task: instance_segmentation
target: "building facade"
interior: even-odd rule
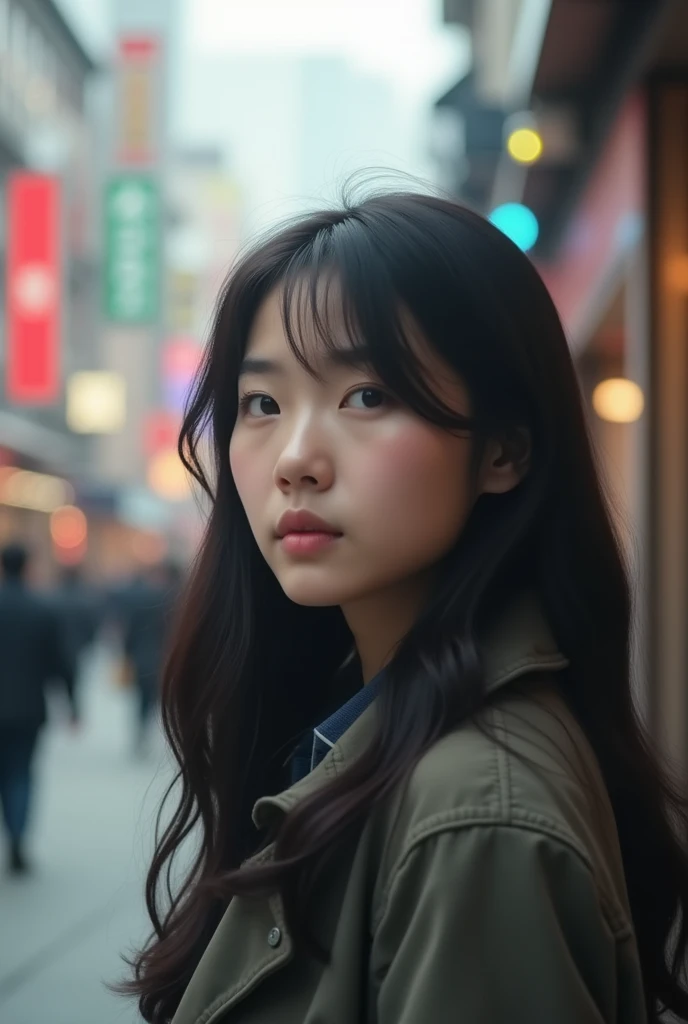
[[[93,139],[88,97],[96,66],[52,0],[0,0],[0,190],[2,197],[0,260],[3,284],[0,293],[0,362],[3,384],[0,394],[0,461],[4,475],[0,487],[0,540],[18,536],[27,539],[40,556],[39,561],[45,568],[50,557],[49,505],[46,494],[76,495],[75,482],[89,478],[91,449],[89,441],[71,432],[66,421],[64,382],[73,371],[93,362],[98,344],[99,271],[95,225],[98,179],[92,163]],[[60,323],[57,332],[58,358],[56,397],[48,401],[32,401],[13,394],[8,377],[9,235],[12,216],[10,183],[18,171],[51,176],[59,189]],[[12,470],[34,473],[34,477],[13,475]]]
[[[445,19],[469,27],[475,41],[473,70],[437,102],[442,117],[454,116],[461,127],[454,151],[444,154],[443,173],[457,193],[486,213],[505,202],[524,204],[537,218],[540,236],[531,253],[556,303],[566,329],[590,413],[590,424],[631,568],[637,611],[635,670],[638,702],[656,739],[685,771],[688,733],[688,495],[688,189],[688,20],[681,0],[611,0],[603,4],[582,4],[572,0],[445,0]],[[506,150],[510,130],[521,123],[536,127],[542,143],[542,157],[530,164],[516,163]],[[637,399],[634,413],[602,407],[600,386],[619,380]]]

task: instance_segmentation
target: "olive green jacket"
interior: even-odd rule
[[[576,721],[558,693],[556,676],[568,663],[557,650],[535,599],[526,598],[509,612],[491,638],[486,659],[488,686],[494,694],[487,720],[513,754],[469,723],[440,739],[419,762],[406,786],[374,810],[360,835],[340,849],[318,891],[309,927],[332,954],[329,966],[295,951],[279,896],[232,900],[183,996],[172,1024],[475,1024],[644,1024],[646,1020],[641,976],[613,813],[594,757]],[[344,772],[369,742],[375,727],[376,703],[371,705],[311,774],[281,794],[257,801],[254,821],[261,828],[283,815],[308,793]],[[535,677],[526,697],[512,684],[523,676]],[[270,846],[251,860],[267,860],[273,852]]]

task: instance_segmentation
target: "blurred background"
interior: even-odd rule
[[[183,404],[208,331],[215,296],[239,248],[256,232],[303,208],[334,199],[347,175],[370,167],[402,172],[438,185],[485,213],[534,260],[560,309],[589,408],[590,423],[633,571],[638,621],[635,659],[638,700],[656,742],[685,770],[688,676],[688,5],[681,0],[0,0],[0,547],[18,544],[27,557],[22,586],[53,616],[70,651],[66,687],[48,689],[48,729],[39,729],[22,756],[31,760],[35,790],[27,827],[17,806],[7,874],[0,876],[0,1019],[6,1024],[39,1024],[48,1006],[52,1024],[135,1021],[135,1009],[102,988],[121,974],[118,953],[145,936],[141,883],[151,846],[154,810],[170,775],[155,716],[157,676],[169,607],[199,540],[203,520],[175,450]],[[0,595],[0,658],[18,632],[3,640],[3,599],[15,617],[14,597]],[[17,733],[11,710],[5,709],[5,737]],[[4,705],[0,699],[0,773]]]

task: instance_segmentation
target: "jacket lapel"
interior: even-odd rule
[[[569,660],[559,651],[537,595],[526,593],[510,606],[494,627],[484,637],[481,648],[485,673],[485,690],[488,694],[525,675],[561,670],[569,666]],[[293,786],[279,794],[260,798],[254,806],[253,815],[254,824],[260,829],[274,822],[276,815],[283,815],[300,801],[340,774],[367,748],[373,737],[376,726],[376,701],[373,701],[353,724],[341,737],[315,769]]]
[[[293,943],[287,931],[281,898],[275,895],[252,899],[236,898],[231,901],[188,986],[172,1024],[194,1024],[202,1018],[204,1024],[214,1024],[268,976],[289,962],[293,955]],[[495,629],[486,636],[483,648],[487,693],[491,692],[521,676],[535,672],[554,671],[567,667],[568,661],[558,650],[537,599],[527,595],[510,609]],[[260,831],[269,827],[301,801],[339,775],[368,747],[378,726],[375,700],[342,736],[312,772],[284,792],[259,799],[253,808],[253,822]],[[247,861],[245,865],[261,863],[274,856],[274,843]]]

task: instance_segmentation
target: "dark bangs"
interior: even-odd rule
[[[370,237],[370,232],[359,219],[350,218],[319,234],[310,245],[295,253],[279,283],[282,288],[282,315],[289,344],[296,359],[314,379],[320,379],[316,357],[323,352],[350,351],[356,361],[367,366],[394,397],[426,419],[448,430],[459,431],[472,430],[476,425],[474,419],[461,414],[443,402],[430,382],[425,351],[428,343],[433,344],[418,314],[409,304],[409,296],[402,293],[386,258]],[[452,363],[454,370],[462,371],[458,345]]]
[[[504,305],[504,290],[492,280],[499,271],[492,245],[483,253],[485,223],[476,217],[480,227],[471,238],[471,214],[464,210],[463,245],[457,245],[457,233],[442,208],[434,209],[431,198],[406,196],[405,217],[390,217],[383,203],[378,210],[374,200],[360,208],[328,217],[318,215],[282,230],[279,245],[260,245],[241,260],[228,282],[215,331],[215,344],[208,356],[205,378],[213,389],[216,439],[221,451],[228,444],[236,415],[236,382],[253,320],[261,304],[274,289],[282,288],[282,313],[289,345],[299,363],[317,380],[317,352],[353,349],[392,395],[425,419],[447,430],[496,435],[515,426],[532,425],[533,411],[524,367],[504,343],[505,332],[513,330],[510,313]],[[465,382],[473,405],[470,419],[443,403],[428,372],[428,347]],[[489,257],[482,282],[479,271],[483,256]]]

